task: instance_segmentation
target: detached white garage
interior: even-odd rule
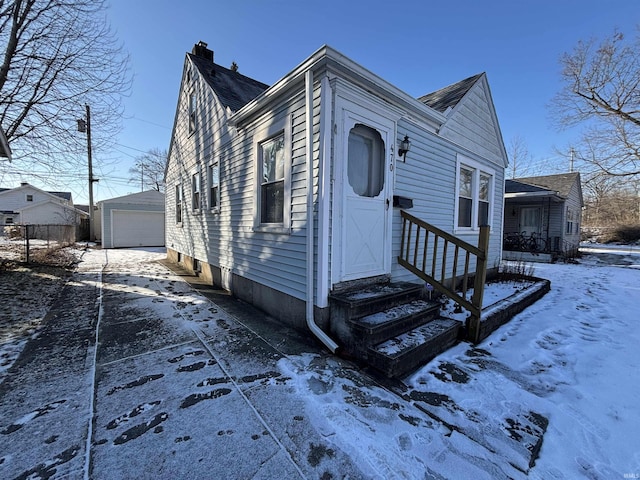
[[[151,246],[165,246],[165,217],[164,194],[154,190],[124,196],[102,201],[97,204],[100,211],[101,226],[100,230],[103,248],[113,248]]]

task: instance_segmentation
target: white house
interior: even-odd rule
[[[22,224],[41,225],[79,225],[82,219],[88,218],[88,214],[74,207],[71,192],[46,192],[25,182],[18,187],[0,189],[0,225]]]
[[[165,197],[164,193],[154,190],[140,192],[97,202],[99,223],[95,228],[97,240],[101,240],[102,248],[134,247],[145,246],[165,246]]]
[[[444,258],[443,275],[419,276],[397,259],[401,254],[409,257],[403,227],[409,215],[428,223],[429,227],[477,246],[482,224],[491,226],[485,262],[496,267],[501,255],[504,171],[508,162],[486,75],[481,73],[426,96],[416,99],[330,47],[323,46],[271,87],[214,63],[213,52],[201,41],[185,59],[165,177],[167,188],[167,256],[287,323],[309,329],[331,349],[351,341],[333,312],[332,300],[338,293],[379,283],[390,285],[406,282],[423,287],[426,277],[440,290],[464,272],[473,273],[474,262],[464,270],[464,256],[451,246],[449,253],[435,252],[438,259]],[[408,228],[406,238],[415,239],[416,227]],[[409,263],[423,256],[415,253]]]

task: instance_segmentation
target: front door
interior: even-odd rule
[[[376,115],[359,113],[343,110],[344,116],[342,150],[342,225],[341,274],[339,280],[344,281],[376,276],[390,273],[391,243],[390,245],[391,208],[390,204],[392,171],[391,147],[394,129],[394,124]]]
[[[520,231],[525,233],[524,234],[529,237],[532,233],[540,234],[541,230],[541,211],[540,207],[523,207],[520,211]]]

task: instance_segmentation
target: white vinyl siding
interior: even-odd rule
[[[454,111],[449,116],[446,123],[442,126],[439,133],[442,137],[446,138],[498,166],[502,168],[506,166],[503,147],[498,122],[490,108],[491,102],[491,95],[485,79],[480,79],[467,93],[463,102],[458,103]]]
[[[242,135],[231,136],[231,131],[227,124],[228,110],[220,106],[214,94],[194,69],[192,86],[198,94],[198,127],[194,135],[189,136],[187,110],[179,106],[188,104],[189,90],[184,86],[179,99],[178,112],[167,171],[167,184],[186,180],[186,186],[191,184],[191,175],[195,170],[206,171],[214,157],[220,164],[219,189],[219,210],[205,209],[196,215],[191,211],[183,212],[183,228],[176,228],[174,219],[167,217],[167,247],[213,265],[303,300],[306,293],[306,277],[305,268],[306,236],[305,105],[303,92],[299,91],[272,108],[270,112],[255,118],[242,125]],[[284,173],[289,176],[289,198],[284,201],[283,224],[279,225],[260,225],[255,219],[257,187],[256,152],[258,143],[281,131],[290,137],[284,142],[290,159]],[[314,91],[314,159],[318,154],[319,110],[319,85]],[[167,205],[173,205],[175,192],[168,192]],[[318,175],[316,160],[314,176]],[[173,216],[173,208],[167,212]]]
[[[440,137],[422,129],[411,122],[400,122],[397,129],[399,133],[398,143],[406,132],[411,139],[411,150],[405,162],[395,162],[395,194],[413,199],[413,207],[406,212],[446,231],[453,232],[457,224],[456,201],[458,153],[471,154]],[[486,169],[493,172],[492,187],[489,192],[490,206],[489,210],[491,231],[489,249],[489,267],[496,265],[501,257],[502,235],[502,189],[494,186],[504,184],[503,169],[490,170],[493,164],[480,158],[474,158],[474,165],[486,165]],[[402,221],[399,208],[394,208],[394,215],[392,259],[399,255],[402,229]],[[395,262],[392,266],[392,280],[416,282],[418,278]],[[474,245],[478,244],[478,229],[467,229],[456,232],[456,236]],[[452,272],[453,256],[450,251],[447,272]],[[475,270],[475,263],[471,263],[470,269]]]

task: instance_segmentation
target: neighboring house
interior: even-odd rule
[[[97,202],[99,223],[95,229],[96,238],[100,240],[103,248],[135,247],[146,246],[165,246],[165,194],[154,190],[118,197]]]
[[[87,214],[74,207],[71,192],[46,192],[23,181],[19,187],[11,189],[7,188],[0,188],[0,225],[22,224],[59,225],[79,225],[82,218],[88,218]]]
[[[552,260],[558,255],[573,255],[577,251],[580,241],[580,229],[583,204],[580,176],[579,172],[570,172],[561,174],[505,180],[504,248],[503,259],[526,259],[548,261]],[[529,253],[532,249],[535,255],[523,256],[520,252]]]
[[[317,324],[326,331],[337,332],[341,327],[332,324],[330,302],[333,294],[347,288],[379,281],[405,281],[424,286],[424,281],[398,263],[403,232],[402,210],[477,246],[481,224],[491,225],[487,263],[496,267],[501,257],[504,171],[508,162],[486,75],[482,73],[417,100],[331,48],[325,45],[271,87],[214,63],[213,52],[201,41],[185,59],[165,177],[167,193],[167,256],[283,321],[298,327],[307,326],[322,339],[323,332],[316,332]],[[446,275],[453,276],[453,246],[446,267]]]
[[[7,139],[5,134],[2,128],[0,128],[0,158],[7,158],[10,162],[12,158],[12,153]]]

